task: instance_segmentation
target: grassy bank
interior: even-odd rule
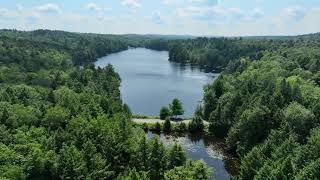
[[[154,116],[142,115],[136,114],[131,116],[133,117],[131,118],[142,119],[160,119],[160,116]]]
[[[163,123],[155,122],[157,123],[135,123],[134,126],[142,128],[145,131],[150,131],[159,133],[163,132],[168,133],[182,133],[191,132],[189,133],[198,132],[203,132],[208,133],[208,125],[195,125],[190,122],[189,123],[183,122],[170,123],[170,125],[166,124],[164,120]]]

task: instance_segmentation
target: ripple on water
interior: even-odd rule
[[[217,146],[215,145],[208,145],[210,146],[206,147],[206,150],[209,156],[215,159],[224,160],[225,157],[222,150]]]

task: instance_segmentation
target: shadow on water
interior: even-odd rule
[[[225,146],[224,140],[211,136],[200,133],[195,133],[189,134],[191,133],[179,134],[166,134],[160,133],[162,134],[158,134],[165,145],[169,146],[173,144],[174,142],[178,142],[185,150],[187,155],[190,159],[197,160],[202,160],[208,164],[208,166],[213,167],[214,171],[212,175],[215,179],[221,180],[230,179],[233,174],[234,176],[237,172],[238,162],[237,158],[234,157],[227,153]],[[147,138],[152,138],[155,133],[147,132]]]

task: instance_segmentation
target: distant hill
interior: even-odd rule
[[[314,33],[310,34],[306,34],[293,36],[248,36],[240,37],[244,39],[248,39],[265,40],[289,40],[300,39],[309,40],[307,39],[312,40],[319,40],[320,38],[320,33]]]
[[[316,33],[308,34],[298,36],[296,37],[300,38],[314,40],[320,40],[320,32]]]
[[[152,40],[156,39],[171,40],[178,40],[193,39],[197,38],[197,36],[187,35],[168,35],[152,34],[148,34],[142,35],[144,34],[124,34],[123,36],[131,39],[142,40]]]

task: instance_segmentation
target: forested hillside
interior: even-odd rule
[[[225,69],[230,61],[234,61],[240,58],[244,57],[249,60],[259,60],[265,51],[275,51],[279,49],[297,47],[319,47],[319,34],[307,34],[309,35],[293,36],[285,36],[273,37],[263,36],[259,37],[219,38],[201,38],[185,40],[174,40],[168,41],[169,60],[174,62],[185,63],[196,65],[210,72],[211,71],[220,72]],[[151,49],[158,49],[151,46]]]
[[[129,45],[130,46],[135,46],[135,41],[129,39],[121,36],[111,35],[91,34],[69,33],[71,32],[58,31],[42,30],[30,31],[2,30],[1,29],[0,36],[2,41],[2,45],[8,53],[4,52],[5,55],[10,56],[14,56],[15,54],[9,52],[15,50],[19,51],[18,55],[27,56],[26,53],[30,53],[32,56],[37,55],[37,51],[44,51],[49,49],[58,51],[62,53],[68,53],[71,57],[73,61],[77,65],[94,61],[99,57],[104,56],[111,53],[116,52],[127,49]],[[20,58],[21,57],[6,57],[10,59]],[[9,49],[11,48],[17,48],[15,49]]]
[[[188,160],[182,148],[176,144],[169,148],[165,147],[157,137],[147,141],[144,131],[132,125],[130,108],[121,101],[119,88],[121,79],[110,64],[101,70],[88,63],[105,54],[126,49],[132,42],[117,36],[72,33],[42,30],[29,32],[2,30],[0,34],[0,163],[0,179],[188,179],[210,179],[210,169],[201,161],[197,162]],[[84,66],[74,66],[84,62]]]
[[[170,61],[195,64],[209,71],[216,70],[222,72],[218,79],[204,88],[203,105],[197,109],[196,116],[210,122],[209,130],[212,134],[226,139],[227,149],[240,158],[241,164],[236,179],[320,179],[320,43],[319,34],[314,34],[274,39],[236,38],[204,38],[181,40],[132,39],[124,36],[72,33],[60,31],[39,30],[27,32],[11,30],[0,30],[0,179],[189,179],[210,179],[210,169],[201,161],[197,162],[188,160],[180,145],[176,144],[171,147],[165,147],[157,137],[147,140],[144,132],[132,124],[130,108],[122,102],[119,90],[121,79],[111,65],[102,68],[95,68],[91,63],[101,56],[133,47],[143,46],[147,48],[159,50],[169,50]]]
[[[240,157],[241,163],[239,174],[235,179],[320,179],[320,163],[320,110],[320,42],[316,39],[311,40],[298,38],[300,40],[278,41],[282,45],[272,49],[268,48],[258,54],[257,62],[245,56],[236,60],[231,61],[217,80],[204,88],[205,92],[202,117],[210,122],[210,132],[218,136],[226,138],[228,149]]]

